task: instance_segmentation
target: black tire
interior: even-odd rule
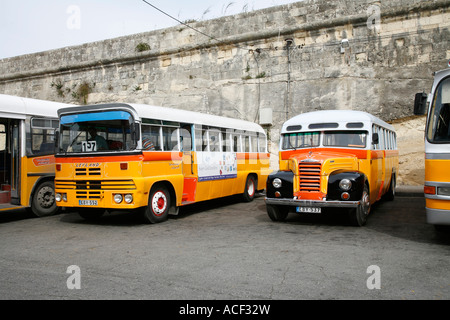
[[[105,211],[105,209],[93,208],[86,208],[82,207],[84,208],[80,208],[81,211],[77,213],[84,219],[90,221],[96,221],[100,219],[103,215]]]
[[[289,211],[289,207],[284,206],[266,205],[266,208],[268,215],[272,221],[279,222],[283,221],[287,218]]]
[[[365,184],[361,200],[361,204],[356,208],[350,210],[349,213],[350,222],[355,226],[359,226],[360,227],[365,225],[367,221],[368,216],[370,213],[371,206],[370,203],[370,197],[369,188]]]
[[[162,222],[167,220],[171,204],[170,194],[166,187],[161,185],[159,186],[153,187],[150,193],[148,204],[147,206],[143,208],[143,217],[145,222],[153,224]]]
[[[254,198],[256,193],[257,186],[255,177],[251,175],[250,174],[247,178],[244,192],[242,196],[244,201],[246,202],[250,202],[253,201]]]
[[[39,184],[35,191],[33,195],[31,206],[31,212],[38,217],[42,217],[54,215],[59,209],[56,205],[54,183],[51,181],[46,181],[40,184]]]

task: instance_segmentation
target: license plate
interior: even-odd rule
[[[96,200],[79,200],[79,205],[90,206],[96,206],[98,205],[98,201]]]
[[[297,207],[296,210],[296,212],[301,213],[321,213],[321,208],[319,207]]]

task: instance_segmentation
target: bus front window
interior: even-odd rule
[[[331,131],[324,133],[324,143],[323,141],[324,146],[344,147],[355,148],[366,148],[366,142],[367,132],[363,131]]]
[[[128,151],[136,149],[136,144],[131,138],[131,129],[132,117],[128,112],[120,111],[111,111],[107,112],[89,113],[82,114],[61,116],[60,144],[60,152],[65,153],[81,153]]]
[[[304,148],[318,147],[320,142],[320,132],[309,132],[307,133],[291,133],[283,135],[283,149],[288,150]]]
[[[446,143],[450,142],[450,78],[446,78],[439,84],[435,92],[433,99],[433,103],[431,109],[428,129],[427,136],[429,142],[434,143]]]

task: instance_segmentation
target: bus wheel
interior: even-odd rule
[[[79,208],[83,211],[78,212],[78,214],[84,219],[90,221],[96,221],[100,219],[103,215],[105,211],[104,209],[92,208]]]
[[[284,206],[266,205],[266,209],[269,216],[272,221],[283,221],[287,218],[289,211],[289,207]]]
[[[54,214],[58,211],[58,207],[56,206],[55,197],[54,183],[50,181],[46,181],[39,185],[34,193],[31,205],[32,212],[39,217],[49,216]]]
[[[148,206],[144,208],[143,213],[144,218],[146,222],[151,223],[158,223],[167,220],[171,202],[170,201],[170,194],[167,189],[163,186],[157,186],[159,187],[152,188],[152,190],[149,197],[149,201]]]
[[[249,202],[251,202],[254,198],[256,191],[257,185],[256,187],[256,182],[254,176],[250,175],[247,178],[245,189],[243,196],[244,201]]]
[[[356,208],[350,210],[349,213],[349,217],[352,224],[352,225],[357,226],[363,226],[366,224],[368,216],[369,215],[371,206],[370,205],[370,199],[369,190],[367,186],[365,184],[361,200],[361,204]]]

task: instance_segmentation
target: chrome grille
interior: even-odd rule
[[[300,187],[300,191],[305,192],[316,191],[320,191],[321,167],[321,162],[301,162],[299,165]]]

